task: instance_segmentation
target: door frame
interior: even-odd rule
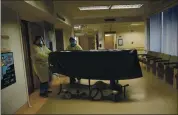
[[[33,73],[31,56],[30,41],[29,30],[28,25],[28,21],[22,20],[20,20],[21,28],[22,39],[24,52],[24,58],[29,58],[27,59],[28,61],[29,62],[25,62],[26,74],[27,74],[29,75],[25,75],[27,76],[28,92],[29,95],[33,93],[35,91],[33,79]],[[29,86],[29,82],[31,86],[30,88]],[[31,78],[28,78],[29,77]]]

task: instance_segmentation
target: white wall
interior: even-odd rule
[[[144,25],[141,25],[137,26],[131,26],[133,27],[124,26],[116,28],[113,28],[112,31],[116,31],[116,38],[115,43],[117,44],[117,48],[121,48],[125,49],[126,47],[126,49],[135,48],[142,48],[140,47],[144,48],[145,46],[145,39],[146,41],[145,32],[145,27]],[[99,30],[99,43],[102,44],[102,47],[98,49],[103,49],[104,47],[104,30]],[[118,43],[117,38],[118,40],[120,35],[123,40],[123,46],[118,46]],[[134,42],[132,45],[131,42]],[[133,30],[133,32],[130,31]]]
[[[145,30],[144,26],[140,25],[142,26],[134,26],[130,28],[126,27],[124,29],[124,27],[120,29],[117,30],[117,39],[118,39],[120,35],[123,40],[123,46],[118,46],[118,48],[132,48],[145,47]],[[133,30],[133,32],[129,31],[132,30]],[[130,43],[133,42],[133,44]]]
[[[1,100],[2,108],[1,107],[2,112],[0,113],[8,114],[12,114],[15,112],[22,106],[27,102],[26,84],[25,79],[26,79],[25,70],[24,66],[25,67],[23,59],[23,52],[21,39],[20,24],[19,24],[16,12],[13,11],[7,8],[2,6],[2,23],[1,27],[2,35],[8,35],[10,39],[9,40],[9,45],[14,56],[14,61],[16,77],[16,83],[2,90],[1,91],[1,96],[2,96]]]
[[[66,49],[69,44],[69,39],[72,35],[72,29],[70,30],[71,29],[66,30],[68,29],[64,29],[63,31],[63,35],[64,47],[64,51]],[[73,35],[73,37],[74,37],[74,36]]]

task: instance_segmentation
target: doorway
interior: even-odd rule
[[[26,72],[27,79],[28,89],[28,93],[29,95],[33,93],[34,91],[33,75],[32,72],[32,65],[30,46],[29,34],[28,31],[29,33],[28,28],[28,21],[22,20],[21,21],[21,26],[22,38],[24,53],[25,64]]]
[[[28,24],[30,43],[30,47],[31,51],[30,49],[31,53],[30,51],[31,56],[32,57],[30,57],[32,61],[31,60],[32,64],[32,67],[33,67],[34,62],[34,58],[33,45],[33,41],[34,41],[36,36],[42,36],[44,39],[44,30],[43,26],[41,22],[29,22]],[[32,72],[33,76],[34,89],[39,89],[40,87],[40,81],[33,68],[32,68]]]
[[[63,30],[61,29],[55,29],[56,41],[56,50],[59,51],[63,51],[64,49],[64,45],[63,34]]]
[[[105,49],[114,49],[115,45],[114,44],[115,34],[105,34],[104,41],[104,45]]]
[[[94,50],[96,46],[95,45],[96,42],[95,39],[96,41],[95,36],[80,36],[79,38],[78,36],[79,42],[80,47],[81,46],[83,50]]]

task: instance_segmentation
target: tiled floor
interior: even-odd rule
[[[60,98],[56,95],[58,90],[58,84],[61,82],[66,82],[66,78],[65,81],[59,81],[62,80],[57,78],[53,81],[52,86],[53,94],[47,99],[43,99],[38,96],[38,92],[35,92],[31,97],[32,108],[24,107],[22,107],[18,112],[17,110],[17,114],[33,114],[37,113],[42,114],[73,114],[71,113],[80,114],[95,114],[133,114],[174,114],[178,113],[177,104],[178,103],[177,96],[177,90],[176,90],[169,85],[164,82],[164,81],[157,78],[150,73],[149,73],[144,70],[143,69],[143,73],[144,77],[136,79],[120,81],[121,84],[130,84],[129,88],[128,88],[130,101],[114,103],[115,102],[105,101],[94,102],[87,100],[66,100],[58,99]],[[87,83],[87,81],[82,79],[82,83]]]

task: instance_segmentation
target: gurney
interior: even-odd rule
[[[113,90],[115,89],[109,88],[109,84],[105,84],[106,86],[108,85],[108,88],[100,89],[94,86],[97,84],[93,85],[90,84],[90,80],[113,80],[117,81],[120,80],[133,79],[142,77],[142,73],[137,54],[137,50],[122,50],[120,51],[114,50],[112,51],[66,51],[54,52],[50,53],[49,58],[49,67],[51,72],[53,73],[57,73],[65,75],[74,78],[79,77],[82,79],[88,79],[88,88],[86,87],[88,89],[88,93],[84,93],[91,99],[94,99],[95,95],[93,97],[92,95],[92,91],[96,90],[100,92],[101,92],[108,89]],[[78,92],[80,92],[81,87],[81,84],[76,84],[76,88],[68,83],[67,87],[69,88],[64,88],[64,92],[63,90],[63,86],[62,85],[60,91],[59,95],[62,92],[69,94],[70,91],[71,95],[73,94],[69,89],[72,88],[77,89],[73,92],[76,92],[75,94],[80,96]],[[124,86],[120,86],[122,87],[120,91],[115,91],[118,92],[123,92],[120,94],[124,94],[125,97],[125,91],[122,91],[129,85],[127,84]],[[75,64],[75,67],[71,66]]]

